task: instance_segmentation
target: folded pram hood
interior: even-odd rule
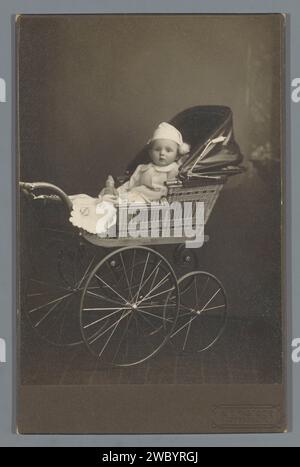
[[[174,126],[179,127],[184,139],[191,145],[191,151],[181,166],[180,172],[181,176],[192,176],[193,173],[200,173],[223,168],[230,166],[237,166],[242,162],[243,158],[239,147],[234,138],[232,111],[229,107],[223,106],[198,106],[186,110],[177,115],[171,122]],[[220,139],[220,142],[215,142],[216,139]]]

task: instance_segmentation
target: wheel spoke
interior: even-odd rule
[[[132,264],[131,275],[130,282],[131,286],[132,286],[134,271],[135,263],[136,255],[136,251],[134,248],[133,253]]]
[[[115,325],[109,337],[106,342],[101,351],[98,355],[99,359],[100,358],[108,344],[116,330],[119,325],[119,324],[121,320],[121,317],[120,319]]]
[[[125,311],[124,311],[122,316],[115,322],[107,328],[102,332],[99,334],[98,332],[96,333],[90,338],[94,340],[89,341],[90,344],[95,342],[101,337],[105,334],[114,326],[123,320],[127,315],[131,313],[131,311],[127,311],[125,314]]]
[[[62,320],[60,328],[59,337],[59,343],[61,343],[63,339],[63,330],[64,328],[67,315],[66,304],[68,300],[66,300],[62,308],[63,308],[64,311]],[[73,298],[74,300],[74,296],[73,296],[71,297],[70,298],[70,303],[71,305]]]
[[[60,302],[56,302],[44,316],[35,324],[35,327],[37,327],[52,313],[57,307],[60,303],[63,300],[60,300]],[[70,297],[71,294],[69,294],[68,297]],[[67,296],[63,297],[66,298]]]
[[[181,303],[180,306],[180,308],[183,308],[189,311],[190,312],[183,315],[179,315],[179,317],[187,316],[191,313],[195,313],[196,310],[186,306]],[[209,311],[222,308],[224,308],[227,306],[224,304],[216,306],[207,308],[201,311]],[[152,305],[147,306],[150,308],[151,306]],[[174,306],[172,305],[166,305],[169,306]],[[142,307],[145,308],[145,306]]]
[[[171,274],[170,272],[162,279],[161,279],[159,283],[152,289],[143,297],[139,303],[141,303],[145,301],[146,299],[148,300],[150,299],[149,295],[152,293],[167,282],[167,280]],[[154,295],[153,297],[155,297]]]
[[[109,303],[115,304],[118,305],[122,305],[122,303],[118,301],[108,297],[102,296],[104,295],[96,294],[95,292],[91,292],[89,287],[88,291],[87,289],[87,294],[100,299],[108,302]],[[93,289],[95,289],[94,287]],[[99,287],[98,288],[99,290]]]
[[[124,273],[128,287],[128,289],[131,299],[134,297],[132,297],[132,293],[131,284],[129,282],[129,281],[126,269],[124,262],[123,256],[121,252],[120,255],[122,265],[124,272]]]
[[[154,308],[160,308],[173,307],[177,305],[175,304],[155,304],[153,305],[143,305],[142,307],[143,309]]]
[[[140,312],[153,317],[163,321],[166,321],[173,322],[173,320],[156,315],[150,312],[146,311],[139,307],[138,309]]]
[[[60,315],[63,315],[63,317],[65,316],[67,300],[66,300],[58,310],[56,311],[55,316],[50,324],[48,323],[45,333],[46,336],[50,335],[52,330],[54,329],[59,321]],[[50,314],[49,312],[48,314]]]
[[[205,312],[217,309],[224,308],[227,306],[224,304],[221,305],[212,307],[203,309],[202,311],[204,312],[205,310]]]
[[[34,327],[37,328],[41,323],[42,322],[56,309],[59,304],[59,302],[58,302],[52,306],[48,311],[39,321],[35,323]]]
[[[159,267],[162,262],[162,260],[159,261],[159,262],[151,272],[147,278],[142,285],[142,286],[137,294],[135,295],[134,300],[138,300],[138,297],[140,293],[146,285],[151,278],[154,273],[155,273],[155,276],[150,289],[150,291],[153,286],[154,281],[155,281],[159,271]]]
[[[191,312],[196,311],[194,309],[185,305],[181,303],[180,304],[180,308],[182,308]]]
[[[118,308],[120,309],[117,309],[113,312],[92,322],[87,325],[83,326],[84,329],[86,329],[106,319],[107,319],[125,309],[121,308]],[[88,310],[89,309],[84,309],[84,311]]]
[[[191,328],[192,320],[192,318],[189,323],[188,329],[187,330],[185,339],[183,347],[183,350],[185,350],[186,345],[188,338],[189,333]]]
[[[221,288],[219,288],[216,292],[211,298],[204,306],[200,311],[201,314],[204,311],[206,311],[206,308],[216,296],[221,290]]]
[[[87,275],[90,270],[93,263],[94,263],[95,257],[94,255],[91,261],[85,271],[83,276],[76,287],[79,289],[84,281]]]
[[[157,278],[159,272],[159,268],[157,266],[155,274],[151,283],[150,290],[153,290],[154,285]],[[159,265],[161,262],[160,260],[160,262]]]
[[[102,307],[104,308],[94,307],[90,308],[83,308],[83,311],[108,311],[117,310],[117,308],[116,307],[112,308],[108,307],[109,308]],[[123,307],[119,308],[119,310],[122,309],[131,309],[131,307]]]
[[[196,276],[194,279],[195,288],[196,300],[196,305],[198,308],[199,304],[198,293],[197,287]]]
[[[64,300],[64,298],[68,297],[74,293],[72,292],[69,293],[56,299],[46,303],[46,304],[41,305],[28,311],[29,314],[33,313],[35,311],[39,310],[57,302]]]
[[[189,322],[187,322],[175,331],[171,336],[172,339],[175,335],[176,335],[183,329],[187,326],[193,321],[197,318],[198,315],[195,315],[194,318],[193,316]]]
[[[133,315],[134,314],[131,314],[127,320],[127,323],[124,331],[123,332],[121,337],[116,351],[112,360],[112,363],[115,363],[115,361],[121,347],[122,343],[124,339],[124,338],[128,332],[130,322],[131,322]]]
[[[173,287],[165,291],[159,293],[152,296],[147,297],[147,301],[145,299],[146,299],[146,297],[137,304],[140,305],[143,301],[144,303],[144,300],[146,301],[146,302],[150,300],[152,300],[152,299],[167,293],[173,291],[174,291],[175,287],[173,285]]]
[[[195,310],[192,310],[192,309],[188,312],[190,313],[179,314],[178,319],[181,319],[187,317],[185,316],[189,316],[190,317],[192,313],[194,315],[195,314]]]
[[[105,285],[116,295],[122,300],[126,303],[129,301],[126,299],[114,289],[108,284],[100,277],[96,274],[95,273],[95,277]]]
[[[151,327],[156,331],[159,329],[155,326],[154,325],[144,314],[145,313],[139,313],[137,316],[141,318]],[[161,325],[160,327],[162,327]]]
[[[68,290],[68,288],[67,287],[63,287],[59,285],[55,284],[49,282],[49,283],[44,281],[32,278],[30,278],[30,281],[35,282],[39,284],[43,285],[47,287],[48,290],[49,288],[49,286],[55,288],[55,289]]]
[[[142,284],[144,280],[145,273],[147,268],[150,255],[149,251],[147,257],[145,264],[143,272],[140,283],[136,297],[136,300],[138,300],[138,296],[139,297],[142,285]]]
[[[148,296],[151,292],[152,293],[167,282],[167,280],[170,276],[171,274],[170,272],[162,279],[161,279],[159,283],[154,286],[154,288],[153,288],[149,291]]]

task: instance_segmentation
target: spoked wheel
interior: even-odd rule
[[[175,330],[172,332],[171,341],[179,353],[193,353],[202,352],[213,346],[221,336],[225,328],[227,317],[227,300],[224,288],[220,281],[214,276],[205,272],[194,272],[186,275],[181,278],[178,283],[180,292],[180,310],[177,321]]]
[[[94,266],[95,259],[92,255],[91,251],[87,251],[84,245],[68,240],[55,239],[50,241],[37,252],[38,258],[32,265],[26,287],[23,291],[24,301],[22,307],[32,327],[42,339],[56,346],[73,346],[82,343],[82,339],[78,319],[78,311],[80,304],[81,295],[87,276]]]
[[[179,308],[179,291],[176,277],[169,263],[158,253],[146,247],[129,248],[121,249],[110,254],[99,263],[92,272],[86,284],[82,297],[80,313],[80,319],[82,335],[85,342],[91,353],[105,364],[116,366],[129,366],[141,363],[153,356],[159,351],[169,338],[174,328]]]

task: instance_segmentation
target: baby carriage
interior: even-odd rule
[[[21,313],[27,316],[30,324],[40,337],[54,345],[69,346],[85,344],[91,353],[105,364],[116,366],[129,366],[141,363],[158,353],[168,341],[179,354],[199,353],[212,347],[218,340],[225,329],[228,307],[226,293],[221,281],[211,274],[201,270],[199,263],[199,250],[186,248],[186,238],[171,235],[166,238],[161,235],[162,221],[158,219],[157,236],[141,235],[137,238],[110,237],[104,238],[73,227],[68,220],[72,206],[70,198],[57,186],[47,183],[20,182],[21,200],[31,212],[24,208],[19,211],[29,222],[29,239],[22,251],[31,252],[27,265],[20,269],[25,278],[21,282]],[[218,197],[228,177],[242,173],[242,155],[234,138],[231,109],[224,106],[196,106],[179,113],[170,122],[182,133],[184,141],[190,144],[191,150],[181,165],[177,179],[168,183],[167,203],[204,202],[204,221],[206,225]],[[147,150],[145,146],[130,164],[120,183],[126,181],[138,165],[147,160]],[[49,223],[50,216],[42,216],[52,210],[62,213],[62,222],[58,225],[58,214],[53,224]],[[195,227],[195,211],[193,207],[191,220]],[[173,217],[171,228],[179,221]],[[37,253],[35,245],[39,246]]]

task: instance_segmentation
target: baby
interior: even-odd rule
[[[148,142],[150,162],[147,164],[142,164],[138,166],[128,182],[122,185],[116,190],[114,184],[112,177],[108,178],[105,188],[100,193],[99,198],[95,199],[82,195],[71,197],[73,204],[73,209],[70,220],[75,226],[82,228],[91,233],[95,233],[96,225],[107,210],[111,210],[111,215],[115,212],[111,207],[118,205],[120,201],[131,203],[146,204],[154,201],[158,201],[167,195],[167,189],[166,182],[176,178],[178,174],[180,165],[179,158],[189,152],[189,145],[183,142],[182,135],[175,127],[168,123],[164,122],[157,127],[152,137]],[[115,215],[113,215],[111,223],[115,222]]]
[[[130,202],[143,203],[148,203],[152,201],[157,201],[167,195],[167,191],[166,182],[176,178],[178,174],[180,156],[189,153],[189,146],[183,142],[181,133],[173,126],[163,121],[154,132],[153,136],[148,142],[151,163],[143,165],[139,165],[128,182],[117,189],[118,193],[121,198],[126,199]],[[103,195],[103,199],[118,203],[118,197],[113,191],[110,195],[109,190],[105,189],[99,195]]]

